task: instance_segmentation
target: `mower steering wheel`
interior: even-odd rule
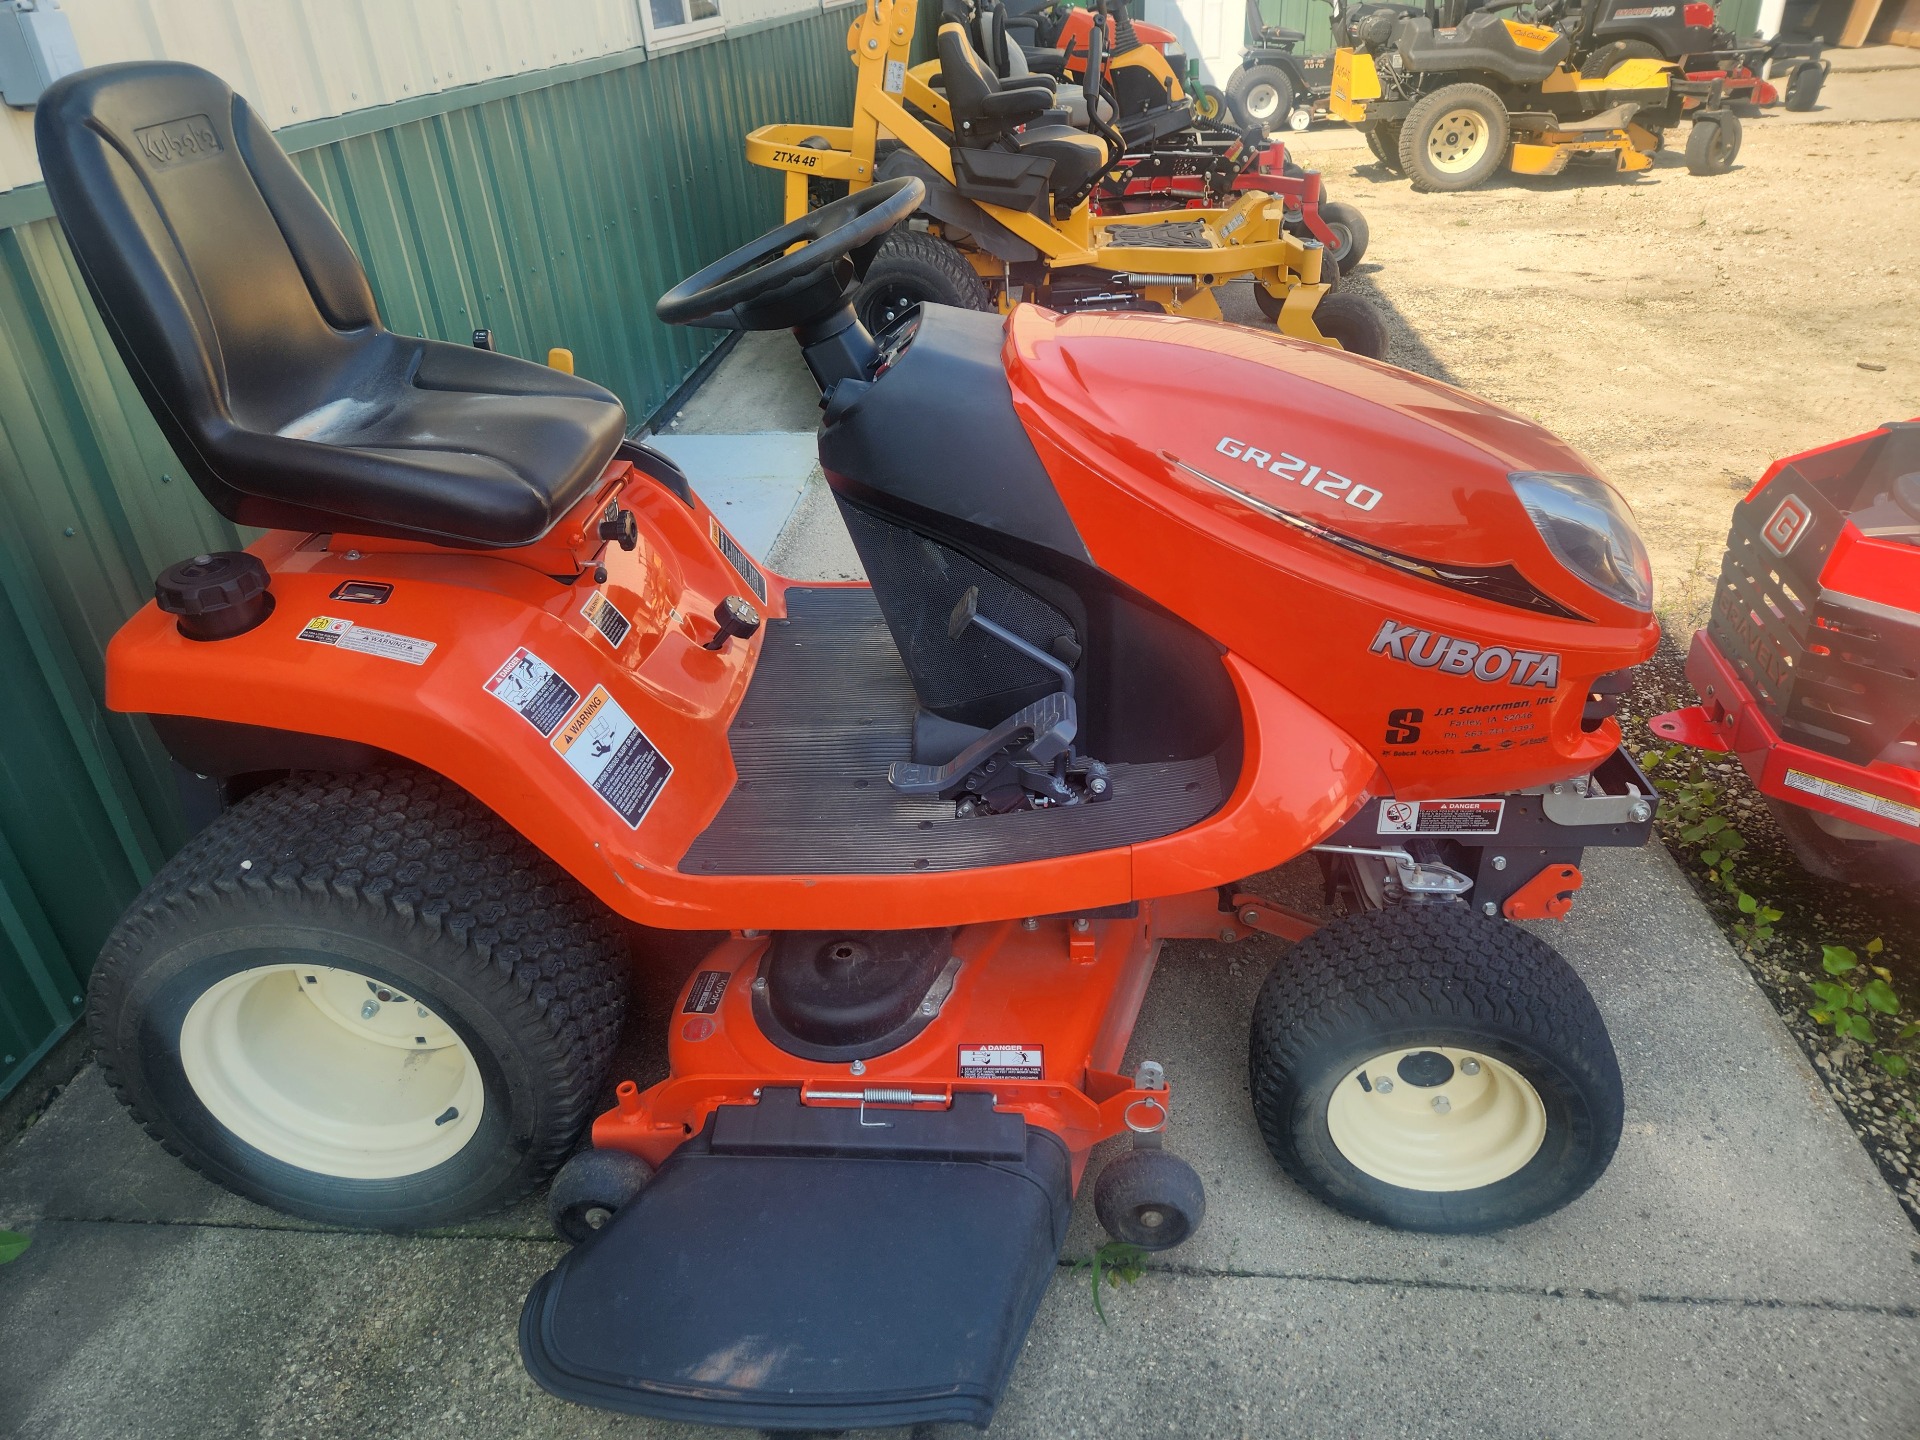
[[[665,323],[725,329],[786,328],[792,321],[782,318],[756,325],[753,304],[828,274],[850,252],[874,241],[913,214],[925,200],[925,185],[918,177],[907,176],[879,183],[826,204],[754,240],[681,281],[656,301],[656,314]]]

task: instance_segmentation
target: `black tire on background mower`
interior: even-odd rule
[[[1364,257],[1370,237],[1366,219],[1356,207],[1342,203],[1322,201],[1319,207],[1321,217],[1340,243],[1328,253],[1342,275],[1351,273]]]
[[[1399,139],[1403,128],[1402,123],[1383,121],[1365,126],[1362,131],[1368,147],[1378,162],[1389,171],[1396,174],[1402,173],[1402,166],[1399,154]]]
[[[1268,63],[1240,66],[1229,79],[1226,91],[1227,99],[1242,127],[1259,129],[1264,133],[1271,133],[1285,127],[1295,104],[1295,95],[1291,79],[1284,70]]]
[[[547,1216],[557,1236],[568,1243],[580,1244],[602,1229],[621,1208],[638,1196],[653,1176],[652,1167],[639,1157],[623,1150],[590,1148],[572,1155],[554,1177],[547,1196]]]
[[[1729,111],[1724,111],[1693,122],[1685,150],[1686,162],[1690,173],[1699,176],[1726,174],[1733,167],[1741,146],[1742,130],[1739,118]]]
[[[469,794],[427,772],[395,770],[343,776],[303,774],[265,786],[216,818],[159,871],[109,936],[89,981],[88,1020],[105,1079],[139,1122],[169,1150],[228,1189],[282,1211],[331,1223],[395,1230],[442,1225],[504,1206],[537,1186],[570,1153],[595,1106],[626,1008],[625,939],[601,903]]]
[[[1400,164],[1416,191],[1452,193],[1475,188],[1504,166],[1510,146],[1510,123],[1504,103],[1493,91],[1479,84],[1455,83],[1443,87],[1417,100],[1408,114],[1400,132],[1397,145]],[[1467,146],[1455,169],[1439,156],[1459,150]],[[1482,129],[1476,146],[1472,127],[1476,125]]]
[[[1796,112],[1810,111],[1818,104],[1826,76],[1821,64],[1807,60],[1796,66],[1788,77],[1783,88],[1783,105],[1786,110]]]
[[[1151,1251],[1170,1250],[1187,1240],[1199,1226],[1205,1214],[1204,1186],[1191,1165],[1170,1152],[1154,1148],[1134,1148],[1115,1158],[1100,1174],[1093,1193],[1096,1216],[1111,1238]]]
[[[1371,304],[1361,296],[1349,293],[1335,293],[1324,296],[1314,310],[1312,318],[1317,328],[1329,339],[1338,341],[1344,350],[1375,360],[1385,360],[1388,347],[1388,335],[1384,322]]]
[[[856,313],[869,332],[876,335],[914,306],[924,302],[982,311],[993,309],[988,290],[964,255],[952,243],[924,231],[898,228],[887,234],[868,270],[854,301]]]
[[[1611,1160],[1623,1125],[1623,1095],[1617,1061],[1603,1021],[1579,975],[1544,942],[1518,926],[1454,903],[1399,905],[1338,919],[1281,954],[1258,997],[1250,1035],[1250,1084],[1256,1118],[1270,1152],[1294,1181],[1341,1212],[1398,1229],[1475,1234],[1525,1223],[1565,1206],[1591,1186]],[[1393,1144],[1417,1135],[1425,1150],[1374,1149],[1364,1170],[1333,1136],[1336,1103],[1352,1147],[1388,1131]],[[1435,1153],[1458,1174],[1426,1172],[1425,1184],[1397,1184],[1375,1172],[1420,1178],[1395,1164],[1433,1164]],[[1446,1088],[1462,1093],[1458,1119],[1444,1121]],[[1394,1074],[1379,1063],[1395,1055],[1400,1095],[1388,1096]],[[1516,1113],[1534,1117],[1500,1140]]]

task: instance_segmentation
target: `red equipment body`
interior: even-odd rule
[[[1693,636],[1686,672],[1703,703],[1653,718],[1654,733],[1696,748],[1735,754],[1759,790],[1776,803],[1824,817],[1812,831],[1788,821],[1790,837],[1811,869],[1831,874],[1834,858],[1818,831],[1844,843],[1877,836],[1920,847],[1920,683],[1920,481],[1920,438],[1911,424],[1890,426],[1775,462],[1737,509],[1709,624]]]

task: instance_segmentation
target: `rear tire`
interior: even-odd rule
[[[1796,66],[1784,85],[1783,106],[1787,111],[1804,112],[1812,110],[1817,104],[1823,88],[1826,75],[1819,63],[1808,61]]]
[[[1339,243],[1330,253],[1341,274],[1351,273],[1365,255],[1370,237],[1366,219],[1356,207],[1338,202],[1324,202],[1319,205],[1320,215]]]
[[[1385,360],[1388,347],[1387,330],[1378,313],[1370,303],[1358,295],[1337,292],[1323,297],[1313,312],[1314,323],[1324,336],[1339,343],[1344,350],[1375,360]]]
[[[1733,167],[1741,146],[1742,132],[1739,118],[1728,111],[1695,121],[1689,134],[1685,152],[1687,166],[1691,174],[1699,176],[1726,174]]]
[[[1256,64],[1239,68],[1228,81],[1227,99],[1242,127],[1257,128],[1264,134],[1283,129],[1295,107],[1295,93],[1291,79],[1284,70],[1269,64]]]
[[[868,269],[854,302],[857,315],[870,333],[876,335],[920,303],[933,303],[981,311],[993,309],[987,288],[962,253],[948,241],[923,231],[896,229],[887,235]]]
[[[1603,45],[1590,54],[1582,65],[1580,73],[1584,79],[1604,78],[1626,60],[1636,58],[1661,58],[1657,49],[1650,43],[1638,40],[1620,40]]]
[[[1480,84],[1450,84],[1418,100],[1409,113],[1398,138],[1399,159],[1416,192],[1459,192],[1482,184],[1505,163],[1509,148],[1510,128],[1506,107],[1495,93]]]
[[[1399,153],[1399,141],[1403,128],[1402,123],[1382,121],[1363,128],[1363,135],[1370,150],[1378,162],[1389,171],[1396,174],[1404,173]]]
[[[1318,1198],[1349,1215],[1396,1228],[1446,1233],[1480,1233],[1526,1223],[1561,1208],[1589,1188],[1611,1161],[1623,1124],[1623,1096],[1617,1061],[1602,1018],[1582,980],[1562,958],[1530,932],[1453,903],[1402,905],[1339,919],[1281,954],[1259,995],[1251,1029],[1250,1082],[1255,1114],[1268,1148],[1289,1176]]]
[[[543,1180],[572,1149],[595,1104],[625,1014],[624,941],[601,904],[473,797],[429,773],[394,771],[345,776],[301,775],[265,787],[215,819],[156,875],[109,937],[89,983],[88,1020],[106,1080],[153,1138],[222,1186],[276,1209],[330,1223],[398,1229],[446,1224],[511,1203]]]

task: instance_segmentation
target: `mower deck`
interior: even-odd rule
[[[750,688],[728,736],[740,782],[680,864],[694,874],[896,874],[993,866],[1115,848],[1175,833],[1216,811],[1224,797],[1218,766],[1211,757],[1165,763],[1112,766],[1113,798],[1103,803],[956,819],[953,801],[905,796],[888,786],[889,764],[910,759],[916,696],[871,590],[863,585],[788,590],[788,618],[771,623]]]
[[[799,1430],[962,1422],[984,1427],[999,1400],[1065,1238],[1072,1198],[1068,1153],[1058,1138],[994,1107],[986,1094],[961,1095],[945,1110],[830,1108],[802,1104],[798,1090],[768,1090],[756,1105],[721,1107],[701,1135],[676,1151],[634,1203],[536,1285],[522,1314],[522,1351],[533,1378],[560,1397],[600,1407],[676,1420]]]

